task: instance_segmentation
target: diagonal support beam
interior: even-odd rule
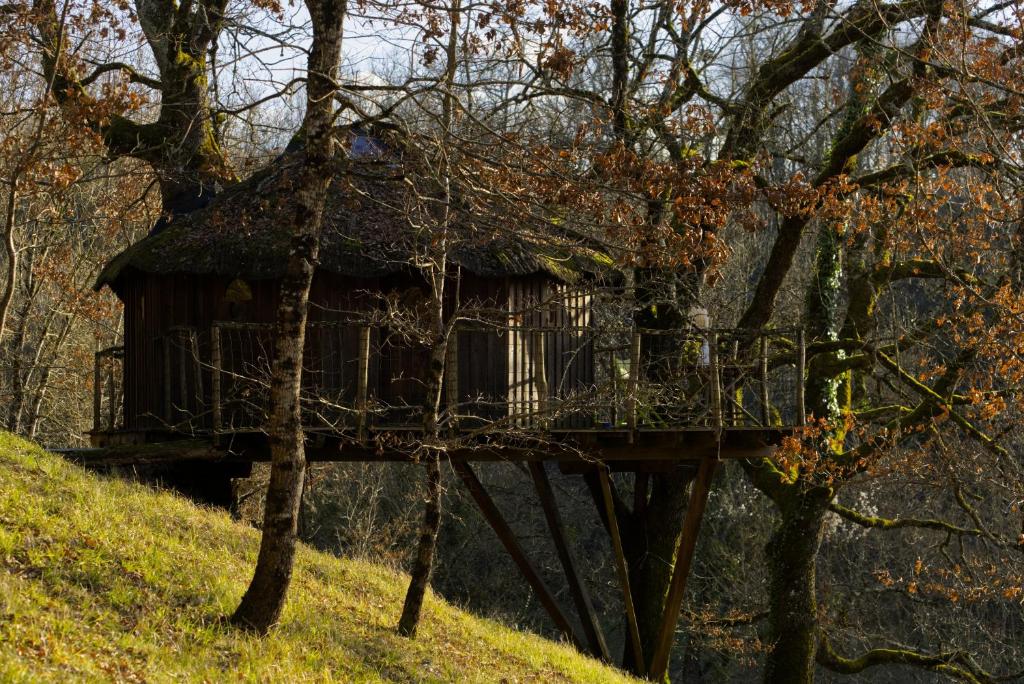
[[[641,664],[645,663],[635,608],[629,580],[628,568],[624,554],[607,467],[600,464],[597,468],[607,524],[612,543],[614,560],[622,589],[629,633],[633,650],[634,662]]]
[[[611,659],[608,648],[589,594],[581,581],[576,560],[568,544],[562,519],[559,512],[553,490],[543,462],[530,461],[528,465],[571,593],[588,643],[590,652],[596,657],[610,663]]]
[[[702,519],[710,490],[711,483],[717,463],[717,458],[709,456],[702,459],[692,486],[690,498],[683,522],[683,527],[670,586],[648,674],[649,678],[654,681],[663,681],[667,672],[669,658],[680,613]]]
[[[527,556],[494,502],[469,464],[464,462],[453,461],[452,466],[461,478],[478,506],[485,519],[493,529],[557,627],[579,651],[585,651],[585,647],[576,635],[571,625],[537,570]]]

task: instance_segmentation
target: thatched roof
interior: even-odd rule
[[[95,287],[115,286],[120,278],[134,270],[149,273],[211,274],[254,279],[274,278],[283,274],[289,242],[290,206],[302,154],[286,154],[267,168],[218,195],[207,206],[176,218],[159,232],[152,234],[113,258],[100,275]],[[398,163],[364,160],[350,163],[346,173],[333,184],[325,212],[320,252],[320,269],[352,277],[373,277],[411,270],[414,259],[437,234],[438,194],[424,187],[429,182],[411,178]],[[608,269],[612,261],[602,252],[560,233],[554,222],[534,219],[521,222],[499,212],[481,212],[479,205],[449,208],[450,261],[479,276],[520,276],[543,273],[568,283]]]

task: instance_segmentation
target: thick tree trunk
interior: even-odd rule
[[[624,551],[626,555],[642,647],[648,659],[655,652],[657,638],[664,611],[665,602],[672,575],[688,499],[687,486],[694,474],[688,470],[678,470],[674,473],[652,474],[649,501],[629,517],[624,537]],[[623,659],[624,666],[634,673],[646,674],[646,663],[636,663],[630,643],[627,639]]]
[[[687,485],[694,477],[691,469],[679,469],[671,473],[659,473],[650,476],[650,492],[634,496],[634,505],[631,510],[616,494],[615,502],[616,514],[621,531],[641,643],[646,658],[654,653],[666,598],[670,584],[688,500]],[[646,676],[647,663],[637,663],[630,641],[626,639],[624,647],[621,667],[639,676]],[[585,480],[595,501],[603,524],[608,525],[599,483],[596,474],[588,473]]]
[[[768,640],[771,648],[766,659],[764,681],[771,684],[808,684],[814,680],[818,610],[816,591],[816,560],[823,533],[823,522],[828,509],[829,496],[824,490],[814,490],[808,493],[791,492],[792,499],[784,508],[779,526],[775,530],[767,546],[769,566],[769,631]]]
[[[344,5],[341,0],[307,0],[314,27],[313,45],[309,57],[306,116],[303,124],[306,135],[305,160],[297,189],[291,248],[285,275],[282,280],[277,316],[275,351],[271,382],[271,411],[269,427],[271,470],[265,508],[261,546],[253,579],[232,619],[233,623],[264,634],[279,620],[292,572],[305,470],[304,437],[301,422],[300,390],[308,296],[318,256],[320,226],[327,192],[332,176],[333,145],[331,134],[333,119],[333,97],[340,54]]]
[[[159,180],[164,219],[195,208],[215,192],[217,183],[236,180],[218,143],[209,96],[207,55],[222,30],[226,0],[196,0],[190,13],[182,11],[166,0],[135,0],[139,22],[151,49],[153,60],[159,72],[159,79],[152,79],[128,70],[129,80],[159,92],[160,111],[157,120],[139,123],[119,114],[110,115],[88,91],[88,82],[81,74],[68,46],[65,8],[52,0],[34,0],[35,22],[42,48],[42,70],[50,92],[71,120],[82,124],[101,136],[111,158],[132,157],[149,163]],[[112,65],[116,70],[126,71],[127,67]]]

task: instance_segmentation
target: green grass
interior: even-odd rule
[[[302,547],[282,623],[265,639],[234,630],[223,620],[236,606],[251,574],[259,541],[257,531],[232,521],[226,513],[198,507],[182,498],[134,484],[95,476],[6,433],[0,433],[0,682],[69,681],[266,681],[273,682],[370,681],[605,682],[626,681],[626,677],[564,646],[463,612],[430,595],[417,639],[402,639],[395,631],[407,577],[367,562],[340,559]]]

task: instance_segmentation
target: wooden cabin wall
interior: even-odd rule
[[[529,415],[538,410],[540,398],[535,380],[533,337],[532,330],[548,323],[549,317],[542,304],[551,298],[553,286],[547,278],[535,277],[509,279],[508,311],[511,328],[507,343],[507,389],[508,415],[516,417],[515,425],[529,425]]]
[[[125,428],[131,430],[203,430],[211,428],[210,330],[215,321],[272,324],[276,316],[277,281],[247,280],[241,288],[230,277],[128,273],[120,285],[125,317],[124,404]],[[404,292],[424,285],[408,275],[383,279],[356,279],[318,272],[311,291],[310,326],[307,331],[304,389],[341,407],[355,404],[359,349],[359,324],[349,323],[352,314],[378,306],[380,291]],[[539,399],[534,380],[533,341],[528,331],[462,330],[458,336],[458,397],[466,412],[491,420],[535,410]],[[514,327],[589,325],[589,300],[539,275],[527,278],[487,278],[465,274],[458,290],[462,307],[508,312],[508,322]],[[379,421],[384,424],[418,423],[424,396],[423,373],[427,364],[427,349],[415,347],[384,329],[372,331],[369,399],[394,408]],[[549,330],[545,335],[545,362],[548,385],[553,396],[564,397],[593,383],[593,354],[584,332]],[[227,373],[252,374],[254,365],[268,371],[272,337],[270,329],[231,332],[222,327],[222,364]],[[259,428],[259,405],[247,416],[239,399],[236,412],[225,415],[226,426]],[[320,411],[321,427],[351,424],[351,412],[328,408]],[[248,393],[265,402],[265,390]],[[168,335],[175,327],[195,332]],[[237,296],[247,288],[251,298]],[[231,287],[235,296],[225,297]]]
[[[458,356],[457,362],[459,414],[475,416],[490,422],[507,416],[506,398],[507,394],[508,356],[507,352],[508,336],[485,326],[466,326],[470,328],[459,331],[457,337]],[[508,294],[508,278],[486,278],[464,274],[459,290],[460,306],[465,313],[472,315],[507,310]]]
[[[570,401],[577,400],[595,388],[596,380],[593,323],[593,296],[584,289],[557,283],[554,293],[556,302],[552,310],[550,324],[552,332],[545,337],[546,367],[550,394],[559,401]],[[555,422],[555,428],[595,428],[593,411],[571,412]]]
[[[225,295],[235,279],[222,276],[170,275],[127,273],[119,289],[124,305],[124,408],[126,430],[207,429],[212,425],[210,413],[212,378],[210,370],[210,331],[214,321],[268,324],[275,322],[278,283],[269,279],[244,281],[252,297],[247,301],[227,301]],[[316,388],[342,390],[333,397],[351,402],[355,392],[355,361],[358,357],[358,329],[340,326],[311,329],[307,339],[307,362],[318,369],[306,378]],[[316,276],[311,291],[310,321],[323,322],[344,320],[371,300],[366,294],[380,287],[375,279],[351,279],[324,273]],[[222,346],[226,370],[241,372],[255,365],[269,365],[270,331],[222,336]],[[186,333],[169,333],[176,327],[195,330],[195,348]],[[171,357],[165,358],[165,338],[171,338]],[[333,352],[340,338],[342,353]],[[195,349],[202,364],[195,364]],[[370,368],[375,382],[376,368]]]

